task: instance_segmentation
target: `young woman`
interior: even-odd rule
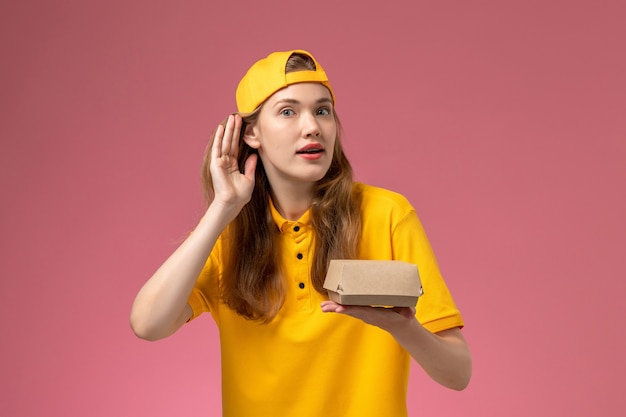
[[[150,340],[163,339],[203,312],[210,312],[220,330],[224,416],[356,416],[407,416],[406,400],[410,358],[414,359],[432,379],[451,389],[465,389],[471,377],[471,356],[460,330],[463,320],[441,276],[430,245],[413,207],[401,194],[352,181],[352,169],[342,149],[334,95],[323,68],[307,50],[276,52],[255,63],[241,80],[236,93],[238,111],[218,127],[207,150],[203,172],[209,205],[197,227],[139,291],[131,312],[131,327],[139,337]],[[407,261],[417,264],[424,292],[416,308],[381,308],[340,305],[330,301],[322,287],[329,261],[348,258]]]

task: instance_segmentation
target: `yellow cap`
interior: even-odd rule
[[[335,100],[334,95],[325,72],[321,66],[309,52],[302,50],[294,50],[283,52],[275,52],[256,62],[247,72],[238,85],[236,92],[236,100],[239,113],[249,113],[253,111],[275,92],[292,84],[307,82],[315,82],[320,83],[327,87],[331,94],[333,104]],[[293,53],[303,54],[309,56],[315,63],[316,70],[312,71],[308,70],[286,73],[286,63]]]

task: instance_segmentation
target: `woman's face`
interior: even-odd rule
[[[257,149],[269,180],[273,187],[298,183],[313,183],[324,177],[331,164],[337,131],[332,100],[329,90],[319,83],[297,83],[278,91],[268,98],[261,109],[256,123],[246,129],[245,140],[253,148]]]

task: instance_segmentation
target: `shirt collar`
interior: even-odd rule
[[[275,207],[271,198],[269,198],[271,215],[274,221],[281,231],[281,232],[285,232],[287,230],[291,230],[294,226],[298,225],[307,226],[310,224],[310,207],[298,220],[294,221],[286,220],[278,211]]]

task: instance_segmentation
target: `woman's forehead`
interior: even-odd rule
[[[304,83],[298,83],[290,85],[276,92],[267,99],[268,103],[275,103],[281,101],[295,101],[303,104],[310,103],[316,103],[322,101],[330,101],[332,104],[332,96],[329,90],[324,85],[317,83],[306,82]]]

